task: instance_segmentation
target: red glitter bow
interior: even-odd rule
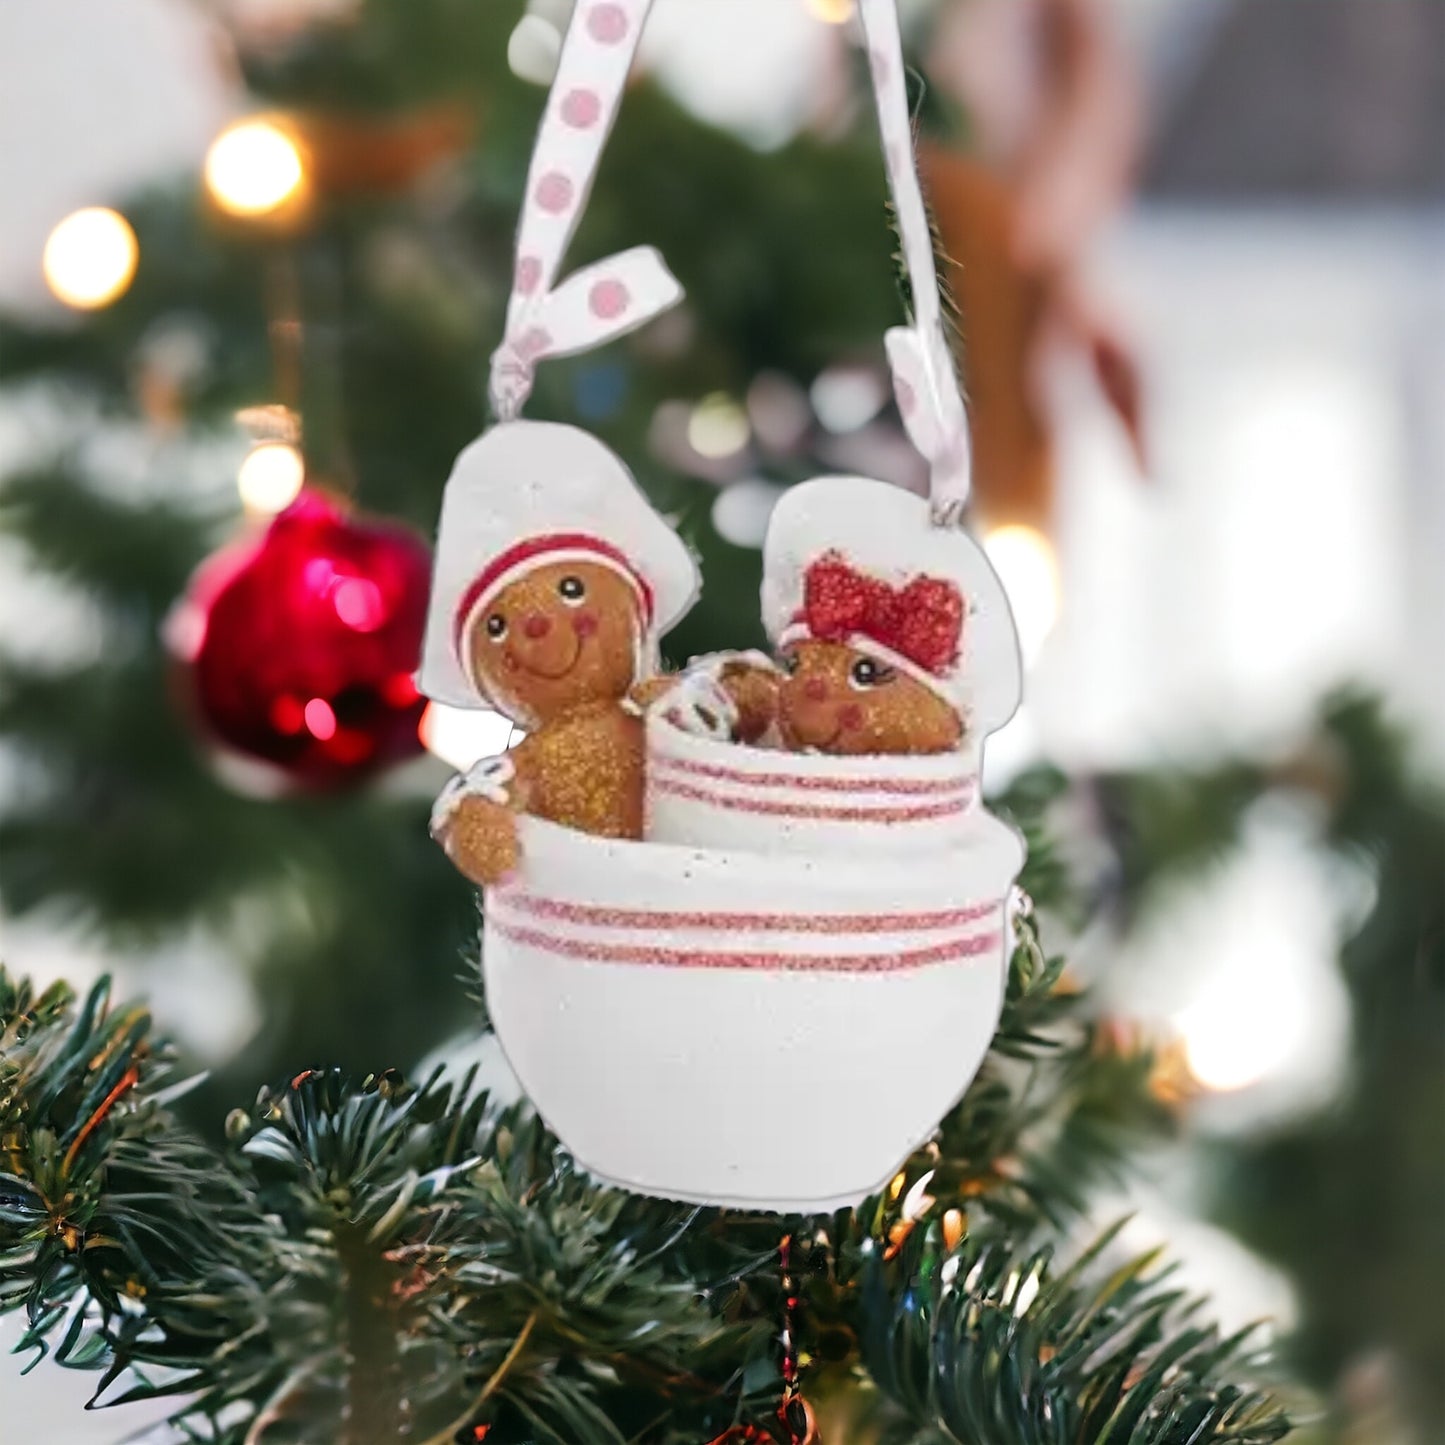
[[[863,634],[934,675],[944,674],[958,661],[965,603],[957,585],[942,578],[919,575],[900,588],[855,569],[839,552],[830,551],[808,566],[804,580],[804,605],[796,620],[805,624],[813,637],[825,641],[845,641],[850,635]]]

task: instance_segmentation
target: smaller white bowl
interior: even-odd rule
[[[834,756],[763,749],[682,732],[659,711],[647,719],[646,834],[649,841],[767,853],[904,855],[933,852],[965,845],[974,832],[979,796],[979,754],[974,747],[929,755]]]

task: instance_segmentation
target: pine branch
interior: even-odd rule
[[[1288,1422],[1265,1390],[1235,1381],[1255,1374],[1261,1365],[1248,1333],[1226,1338],[1195,1322],[1200,1305],[1168,1285],[1168,1273],[1150,1256],[1132,1259],[1106,1273],[1100,1266],[1114,1235],[1106,1234],[1069,1268],[1056,1273],[1052,1249],[1026,1247],[996,1231],[980,1232],[949,1255],[931,1228],[891,1264],[866,1244],[859,1260],[859,1318],[864,1362],[874,1382],[903,1416],[934,1439],[964,1445],[1036,1445],[1043,1441],[1121,1445],[1203,1445],[1203,1441],[1266,1445],[1287,1433]]]
[[[0,1126],[7,1150],[0,1221],[0,1307],[27,1309],[26,1348],[102,1373],[97,1399],[123,1380],[119,1401],[175,1396],[180,1424],[229,1445],[327,1437],[347,1445],[448,1438],[482,1423],[556,1445],[633,1441],[694,1445],[736,1422],[771,1420],[777,1376],[776,1220],[667,1205],[591,1185],[523,1105],[499,1113],[467,1078],[412,1087],[387,1074],[351,1087],[338,1072],[306,1072],[227,1122],[232,1150],[218,1155],[195,1142],[172,1119],[168,1051],[151,1041],[144,1011],[111,1008],[103,985],[78,1010],[63,989],[36,998],[0,974]],[[888,1200],[839,1217],[810,1235],[807,1328],[820,1341],[831,1322],[862,1342],[860,1359],[891,1398],[953,1439],[972,1439],[988,1399],[1004,1441],[1262,1441],[1277,1437],[1277,1418],[1256,1395],[1215,1384],[1241,1353],[1174,1318],[1179,1301],[1137,1270],[1102,1296],[1066,1274],[1012,1325],[1018,1280],[1047,1273],[1048,1253],[1019,1253],[1044,1209],[1026,1210],[1028,1170],[1010,1178],[975,1178],[971,1199],[1007,1223],[977,1225],[945,1268],[936,1218],[884,1250]],[[998,1053],[1027,1059],[1056,1047],[1040,1029],[1060,1016],[1056,969],[1031,944],[1018,951]],[[996,1106],[993,1087],[964,1101],[952,1126],[968,1136]],[[967,1171],[943,1131],[939,1175]]]
[[[166,1055],[151,1044],[142,1011],[110,1009],[102,987],[76,1012],[63,989],[37,999],[6,979],[0,986],[0,1125],[8,1148],[0,1226],[0,1306],[28,1310],[23,1346],[72,1366],[105,1370],[97,1397],[124,1375],[133,1380],[121,1401],[197,1392],[180,1417],[226,1441],[281,1439],[272,1430],[294,1420],[345,1445],[430,1437],[485,1406],[489,1417],[525,1419],[543,1441],[624,1441],[662,1408],[701,1431],[744,1395],[740,1373],[752,1357],[767,1367],[772,1316],[764,1309],[729,1318],[746,1299],[749,1278],[771,1263],[766,1221],[724,1229],[717,1217],[591,1187],[526,1111],[497,1114],[467,1079],[413,1089],[385,1076],[350,1089],[336,1073],[305,1074],[229,1122],[235,1152],[218,1157],[190,1139],[166,1112]]]
[[[77,467],[60,458],[53,463],[8,475],[0,492],[0,530],[23,538],[34,563],[108,608],[107,622],[118,629],[137,627],[147,635],[154,632],[180,592],[216,521],[196,508],[158,502],[140,504],[105,495],[88,482]]]

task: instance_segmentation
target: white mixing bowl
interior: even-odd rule
[[[543,1117],[579,1161],[607,1182],[661,1197],[784,1212],[815,1212],[851,1204],[883,1185],[967,1087],[984,1057],[999,1016],[1007,964],[1007,895],[1024,856],[1018,835],[985,812],[974,811],[965,841],[911,858],[775,855],[600,839],[530,818],[521,819],[524,862],[519,880],[488,892],[483,956],[488,1002],[506,1057]]]

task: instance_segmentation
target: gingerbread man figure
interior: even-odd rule
[[[479,885],[494,884],[519,864],[517,817],[520,812],[607,837],[639,838],[642,831],[644,744],[642,704],[657,692],[658,638],[686,612],[698,592],[698,573],[691,552],[648,502],[621,461],[593,437],[570,426],[516,421],[496,427],[461,453],[447,487],[439,532],[435,577],[419,686],[433,700],[456,707],[494,707],[529,733],[523,742],[454,781],[438,800],[432,830],[458,869]]]

